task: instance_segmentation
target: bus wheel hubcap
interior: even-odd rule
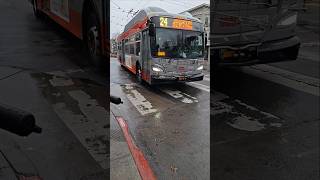
[[[92,27],[88,32],[88,47],[91,54],[91,55],[95,55],[96,54],[97,44],[98,34],[96,28],[97,27]]]
[[[139,82],[141,79],[141,72],[140,67],[137,72]]]

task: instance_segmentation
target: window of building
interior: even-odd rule
[[[205,25],[208,26],[209,24],[209,18],[207,17],[205,17]]]

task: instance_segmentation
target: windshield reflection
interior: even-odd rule
[[[199,58],[204,56],[203,36],[202,32],[182,30],[172,29],[160,28],[156,28],[156,37],[151,37],[151,48],[152,56],[156,57],[177,58],[191,58],[189,59]]]

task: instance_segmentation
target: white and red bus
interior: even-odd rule
[[[109,1],[101,0],[29,0],[32,4],[34,13],[36,17],[40,17],[46,15],[59,24],[65,29],[70,32],[77,37],[85,42],[85,46],[92,63],[96,66],[100,68],[106,68],[106,61],[105,57],[109,56],[109,29],[108,25],[109,19]]]
[[[118,59],[121,65],[129,70],[137,76],[138,81],[142,80],[150,84],[155,84],[182,81],[199,81],[203,79],[204,45],[204,28],[202,23],[190,14],[171,14],[160,8],[150,7],[139,11],[135,17],[126,25],[123,33],[119,35],[117,39],[118,47]]]

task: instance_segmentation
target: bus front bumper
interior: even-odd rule
[[[290,38],[274,41],[269,42],[265,42],[257,48],[257,57],[252,59],[248,59],[236,60],[237,59],[227,61],[221,60],[219,60],[219,62],[212,63],[221,66],[238,66],[249,65],[265,63],[277,62],[284,61],[295,60],[300,47],[300,42],[299,37],[295,36]]]
[[[204,74],[202,73],[198,74],[190,75],[180,76],[176,75],[172,76],[166,75],[152,75],[151,78],[151,84],[160,84],[164,83],[179,82],[185,82],[198,81],[202,81],[204,76]]]

